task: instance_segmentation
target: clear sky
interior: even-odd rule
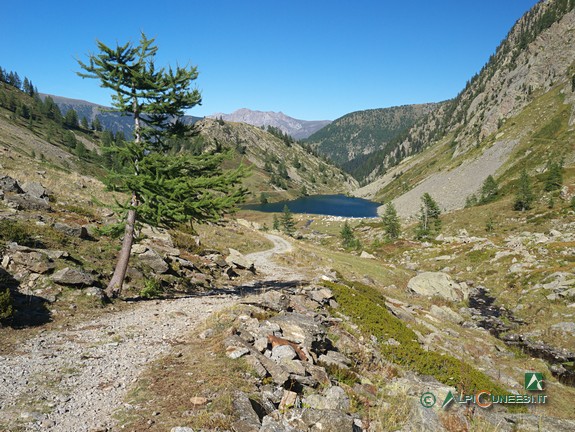
[[[189,114],[203,116],[218,112],[228,113],[243,107],[265,111],[281,111],[290,116],[307,120],[334,119],[352,111],[416,103],[435,102],[454,97],[474,74],[479,71],[518,18],[535,4],[537,0],[407,0],[346,0],[215,0],[141,1],[105,0],[93,2],[51,0],[29,0],[5,5],[0,15],[0,67],[28,76],[41,92],[110,105],[110,95],[93,80],[82,79],[75,74],[79,69],[75,58],[86,60],[86,53],[95,51],[97,39],[109,45],[131,41],[137,42],[141,31],[155,38],[159,47],[157,65],[190,64],[197,66],[200,73],[196,83],[203,96],[203,104],[191,110]]]

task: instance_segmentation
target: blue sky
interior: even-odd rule
[[[200,73],[196,83],[203,95],[203,103],[189,112],[193,115],[201,116],[219,112],[230,112],[242,107],[266,111],[281,111],[293,117],[306,120],[333,119],[356,110],[438,101],[454,97],[474,74],[479,71],[518,18],[535,4],[537,0],[434,0],[402,2],[385,0],[330,1],[195,0],[162,2],[145,0],[134,2],[117,0],[92,2],[33,0],[3,8],[0,21],[0,66],[30,78],[39,91],[109,105],[110,95],[93,80],[83,80],[75,74],[79,69],[75,58],[86,60],[86,53],[95,51],[97,39],[109,45],[138,40],[141,31],[156,39],[159,50],[156,64],[196,64]]]

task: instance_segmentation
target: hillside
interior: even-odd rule
[[[268,112],[256,111],[242,108],[230,114],[220,113],[211,114],[208,118],[217,119],[223,119],[224,121],[244,123],[259,127],[264,126],[271,126],[279,129],[297,140],[304,139],[308,137],[318,130],[331,123],[329,120],[319,120],[315,121],[299,120],[288,116],[281,112]]]
[[[309,144],[321,154],[326,156],[332,161],[360,180],[369,176],[374,170],[379,171],[381,167],[381,161],[394,151],[400,138],[419,120],[437,108],[439,104],[420,104],[378,109],[364,110],[351,113],[337,119],[332,123],[310,136],[305,142]],[[395,165],[395,159],[389,161],[389,165]]]
[[[61,96],[42,94],[42,97],[50,96],[58,106],[64,116],[69,109],[75,109],[79,120],[86,118],[90,125],[97,118],[103,129],[114,132],[123,132],[126,138],[130,138],[133,130],[133,120],[131,116],[127,115],[122,115],[118,112],[114,112],[110,107],[106,107],[86,101],[82,100],[68,98]],[[195,123],[201,117],[189,116],[183,116],[184,123],[189,124]]]
[[[242,161],[252,167],[252,174],[245,184],[252,193],[250,201],[260,202],[263,194],[267,200],[276,201],[306,195],[350,192],[357,187],[357,182],[339,169],[315,156],[298,143],[283,139],[257,127],[242,123],[237,123],[210,119],[206,118],[197,122],[195,126],[203,145],[212,146],[223,145],[234,149],[236,161]]]
[[[552,1],[539,3],[517,22],[490,60],[458,96],[430,114],[426,120],[412,127],[393,156],[408,156],[401,164],[358,192],[360,196],[372,197],[380,201],[394,200],[402,216],[413,216],[419,210],[419,198],[425,191],[435,196],[444,211],[463,207],[468,196],[477,192],[489,174],[504,183],[516,179],[521,167],[526,167],[531,175],[543,172],[549,159],[564,159],[567,166],[573,163],[573,80],[575,52],[573,46],[573,33],[575,29],[575,15],[570,2]]]

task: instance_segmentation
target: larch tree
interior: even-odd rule
[[[78,61],[83,71],[78,73],[81,77],[99,80],[101,87],[112,89],[112,105],[114,109],[133,118],[133,140],[114,147],[114,157],[122,161],[121,169],[110,175],[109,182],[118,190],[127,192],[131,197],[122,207],[125,212],[124,236],[114,273],[105,291],[110,298],[120,294],[128,266],[136,222],[148,223],[152,226],[170,228],[187,223],[217,220],[234,209],[245,198],[245,190],[237,186],[245,173],[244,167],[223,172],[221,166],[225,153],[204,153],[195,156],[183,153],[175,154],[169,152],[169,142],[175,138],[188,136],[192,128],[180,121],[185,110],[193,107],[201,102],[201,92],[190,87],[198,75],[197,67],[156,68],[155,58],[158,47],[142,33],[138,46],[130,42],[111,48],[98,40],[98,54],[89,54],[87,63]]]

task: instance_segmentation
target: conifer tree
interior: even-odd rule
[[[293,216],[288,206],[286,204],[283,209],[283,211],[281,219],[281,223],[283,230],[284,233],[290,236],[294,235],[295,229],[295,221],[293,220]]]
[[[272,228],[273,230],[280,231],[281,228],[280,221],[276,214],[274,214],[273,219]]]
[[[498,194],[498,185],[492,175],[489,175],[483,183],[481,191],[481,197],[479,201],[480,204],[484,204],[494,201]]]
[[[424,193],[421,199],[422,202],[420,210],[419,223],[416,232],[416,237],[419,239],[425,239],[440,231],[441,227],[441,221],[440,216],[441,212],[438,205],[429,193]]]
[[[561,189],[563,182],[563,162],[553,161],[549,160],[547,163],[547,169],[545,181],[545,191],[552,191]]]
[[[400,220],[397,214],[395,207],[392,202],[388,202],[385,209],[384,215],[382,216],[383,224],[384,229],[386,233],[386,238],[390,241],[397,239],[401,233],[401,227]]]
[[[534,198],[533,192],[532,192],[530,179],[525,168],[524,168],[521,173],[518,186],[515,200],[514,205],[514,210],[523,211],[531,209]]]
[[[236,186],[246,172],[242,167],[233,171],[223,172],[220,166],[225,155],[212,153],[195,156],[187,154],[169,155],[167,143],[169,139],[185,136],[191,129],[179,120],[186,109],[191,108],[201,102],[200,92],[190,87],[198,75],[196,67],[157,68],[155,62],[158,47],[142,33],[138,46],[130,42],[111,48],[98,41],[99,54],[90,54],[87,63],[78,62],[84,71],[78,73],[81,77],[98,79],[102,87],[112,89],[112,106],[120,112],[132,114],[134,124],[134,140],[116,148],[117,157],[123,159],[126,167],[112,176],[109,182],[119,190],[128,192],[132,197],[122,206],[126,213],[126,218],[123,242],[114,273],[105,292],[112,297],[117,296],[121,291],[127,268],[134,236],[134,228],[137,221],[168,228],[195,221],[215,221],[234,209],[245,197],[245,191]]]
[[[347,221],[346,221],[343,226],[340,232],[340,236],[343,247],[348,248],[355,248],[359,246],[359,243],[355,236],[351,227]]]

